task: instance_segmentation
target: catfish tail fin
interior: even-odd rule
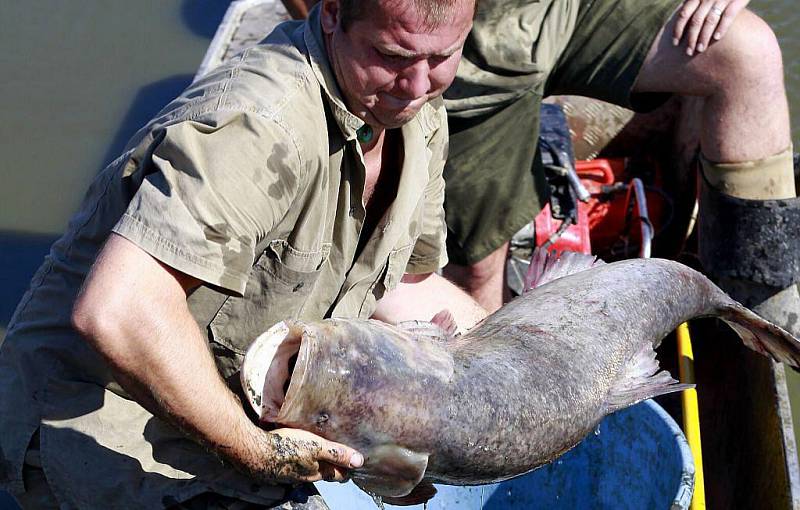
[[[740,304],[735,302],[724,306],[720,312],[719,317],[729,325],[740,337],[745,345],[755,351],[779,361],[787,364],[796,370],[800,367],[800,342],[789,333],[781,328],[767,321]]]

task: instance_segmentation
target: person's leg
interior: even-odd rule
[[[688,57],[683,48],[674,46],[671,41],[676,16],[670,20],[650,49],[633,88],[634,93],[661,92],[703,97],[704,101],[702,118],[701,145],[703,154],[707,160],[715,162],[737,162],[757,160],[783,152],[791,144],[788,107],[783,81],[783,72],[780,49],[774,35],[766,23],[749,11],[742,11],[726,36],[713,44],[703,53]]]
[[[699,244],[701,261],[705,269],[730,294],[768,319],[788,329],[796,335],[800,332],[800,296],[796,285],[798,260],[794,241],[799,206],[796,196],[788,107],[783,82],[783,72],[780,49],[770,28],[754,14],[744,10],[736,19],[728,34],[701,54],[690,57],[670,42],[674,18],[665,28],[650,51],[634,88],[637,92],[669,92],[700,97],[702,102],[700,135],[703,190],[701,198]]]
[[[536,154],[539,131],[539,114],[542,96],[532,91],[500,111],[489,115],[466,119],[449,118],[450,139],[448,160],[444,168],[445,188],[445,209],[448,231],[447,246],[450,263],[443,271],[444,276],[463,288],[484,308],[491,312],[500,307],[509,296],[505,283],[505,265],[509,240],[521,228],[532,221],[546,199],[546,187]]]
[[[505,267],[509,246],[507,242],[484,258],[470,265],[462,265],[451,263],[444,268],[443,275],[448,279],[462,288],[490,313],[494,312],[502,306],[504,302],[510,299],[510,293],[505,280]]]

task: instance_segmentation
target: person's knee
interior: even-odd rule
[[[752,12],[744,10],[737,18],[730,30],[717,44],[717,52],[709,51],[707,56],[714,59],[713,67],[721,82],[727,85],[737,84],[749,87],[783,87],[783,68],[781,52],[776,36],[768,24]]]

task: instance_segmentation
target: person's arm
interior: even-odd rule
[[[240,402],[223,382],[201,332],[189,311],[186,301],[187,293],[201,282],[162,264],[124,237],[112,234],[97,259],[76,302],[72,317],[74,327],[108,362],[118,383],[138,402],[154,414],[166,420],[243,471],[258,479],[289,481],[344,480],[347,468],[360,466],[364,459],[354,450],[304,431],[283,429],[267,432],[254,425],[246,415]]]
[[[425,274],[406,274],[395,289],[385,294],[377,303],[373,318],[394,324],[408,320],[429,320],[442,310],[449,310],[454,318],[460,332],[465,332],[485,317],[488,313],[464,291],[452,283],[435,273]]]

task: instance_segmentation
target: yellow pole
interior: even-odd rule
[[[702,510],[706,509],[704,486],[698,403],[696,388],[682,391],[683,424],[684,431],[692,453],[695,465],[695,483],[690,510]],[[679,360],[679,371],[680,383],[695,384],[694,367],[694,359],[689,331],[687,323],[682,323],[677,330],[677,341]]]

